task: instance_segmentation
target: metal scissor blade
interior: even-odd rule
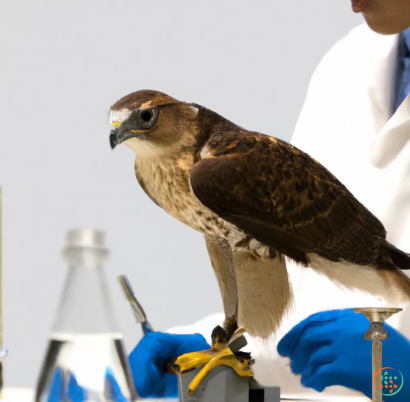
[[[143,331],[144,333],[152,331],[152,328],[148,321],[145,313],[142,307],[136,298],[132,288],[126,275],[119,275],[118,279],[121,285],[125,295],[131,306],[132,311],[136,321],[142,325]]]

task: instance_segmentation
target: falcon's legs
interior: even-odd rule
[[[191,383],[189,393],[191,395],[209,371],[220,365],[226,365],[232,367],[240,376],[252,376],[252,372],[250,369],[250,354],[244,353],[239,351],[246,343],[242,343],[244,330],[237,327],[237,307],[238,303],[237,288],[233,258],[233,254],[231,250],[222,247],[207,236],[205,236],[207,247],[220,290],[222,296],[225,315],[224,328],[219,326],[214,329],[212,333],[212,346],[210,350],[189,353],[178,357],[173,364],[169,364],[168,368],[172,373],[185,372],[199,367],[204,366]]]
[[[232,336],[238,328],[237,320],[236,316],[230,318],[226,317],[225,318],[223,325],[223,327],[226,332],[227,339],[228,341],[230,340]]]
[[[236,278],[233,257],[233,253],[231,250],[223,248],[218,244],[212,241],[212,239],[207,236],[205,236],[206,243],[212,266],[218,282],[223,302],[225,317],[224,327],[229,341],[229,339],[237,328],[237,312],[238,298]]]
[[[174,363],[169,366],[171,372],[185,372],[198,367],[204,366],[191,383],[189,387],[189,394],[191,395],[208,372],[219,365],[227,365],[231,367],[241,376],[252,376],[250,354],[238,351],[246,344],[241,344],[245,330],[237,327],[237,317],[239,312],[238,322],[246,328],[250,335],[266,338],[275,331],[291,302],[291,292],[284,257],[278,254],[268,257],[260,257],[251,252],[231,252],[220,247],[210,239],[206,238],[207,246],[222,295],[226,317],[224,325],[227,331],[220,327],[216,327],[212,334],[212,346],[210,350],[190,353],[180,356]]]
[[[238,306],[238,321],[239,325],[244,327],[251,336],[266,338],[277,329],[285,313],[291,304],[292,298],[292,294],[287,271],[285,258],[277,252],[273,257],[259,257],[250,252],[243,251],[233,252],[233,259],[237,284],[239,305]]]

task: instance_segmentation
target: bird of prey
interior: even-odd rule
[[[386,232],[381,222],[355,198],[343,184],[323,166],[301,150],[279,139],[241,128],[218,114],[197,104],[182,102],[161,92],[141,89],[124,97],[111,106],[110,117],[111,125],[110,144],[113,149],[122,142],[136,152],[135,172],[138,182],[152,201],[181,222],[204,234],[212,265],[220,288],[226,318],[224,326],[229,336],[241,325],[252,336],[266,338],[276,330],[292,299],[286,267],[287,258],[327,276],[333,281],[349,289],[358,289],[383,298],[391,305],[410,300],[410,280],[401,270],[410,268],[410,256],[386,241]]]

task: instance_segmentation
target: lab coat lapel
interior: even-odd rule
[[[380,38],[380,59],[375,68],[374,73],[374,78],[369,88],[369,96],[374,122],[375,135],[372,144],[370,152],[370,161],[375,167],[384,168],[397,156],[410,139],[410,97],[408,96],[393,116],[391,116],[392,110],[398,54],[398,35]]]
[[[371,150],[371,163],[378,168],[384,168],[395,158],[408,142],[410,138],[410,95],[406,98],[396,112],[380,131],[376,135]]]
[[[377,134],[389,120],[392,112],[392,104],[394,93],[395,73],[397,64],[398,46],[398,35],[388,36],[383,36],[373,33],[374,35],[378,35],[378,41],[368,44],[377,47],[375,50],[374,71],[369,72],[372,76],[369,87],[368,92],[374,123],[374,129]]]

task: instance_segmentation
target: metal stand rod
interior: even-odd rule
[[[382,342],[378,340],[373,340],[372,347],[372,378],[376,380],[372,382],[373,387],[372,388],[372,398],[374,402],[382,402],[382,394],[380,391],[380,386],[381,382],[379,376],[376,379],[375,378],[376,374],[382,367]]]
[[[382,341],[386,340],[389,335],[385,329],[384,322],[392,315],[403,310],[400,308],[355,308],[354,312],[363,314],[368,318],[371,323],[369,330],[365,334],[365,340],[372,340],[372,402],[383,402],[382,397],[382,391],[381,387],[380,374],[376,375],[376,374],[382,367]]]

